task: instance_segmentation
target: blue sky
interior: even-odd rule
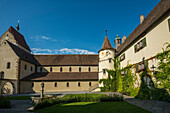
[[[41,53],[46,54],[90,54],[97,53],[100,49],[103,43],[105,36],[105,29],[109,30],[108,31],[108,37],[113,47],[114,47],[114,40],[116,36],[117,32],[122,39],[124,33],[127,37],[131,33],[140,22],[139,17],[142,13],[146,17],[149,12],[158,4],[160,0],[0,0],[0,36],[11,26],[16,27],[18,19],[20,22],[20,33],[24,35],[27,43],[34,53],[39,54]]]

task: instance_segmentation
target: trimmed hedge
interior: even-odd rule
[[[11,108],[11,104],[9,100],[8,99],[4,97],[0,97],[0,108]]]
[[[107,96],[108,95],[95,96],[88,94],[84,94],[86,95],[74,95],[66,96],[62,98],[58,98],[47,100],[45,100],[41,102],[34,106],[34,110],[36,110],[51,106],[56,104],[65,103],[80,102],[112,102],[123,101],[123,96],[121,95],[117,95],[115,94]]]

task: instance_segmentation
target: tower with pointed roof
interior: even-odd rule
[[[113,69],[114,64],[113,60],[115,55],[115,50],[112,46],[107,36],[107,31],[106,29],[106,34],[105,39],[103,43],[102,47],[99,51],[98,54],[99,52],[99,80],[105,78],[109,77],[108,76],[107,69]],[[104,84],[99,84],[99,87],[102,87],[103,85]]]
[[[121,39],[118,34],[117,32],[117,36],[115,40],[115,45],[116,51],[118,48],[121,44]]]

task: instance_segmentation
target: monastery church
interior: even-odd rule
[[[152,71],[151,67],[154,66],[157,68],[158,61],[154,58],[156,54],[162,52],[162,48],[164,48],[164,43],[169,42],[170,44],[170,0],[161,0],[148,15],[144,19],[144,15],[141,15],[139,24],[127,38],[126,38],[125,34],[121,39],[118,35],[115,39],[115,48],[113,48],[106,33],[106,35],[101,49],[99,48],[98,54],[88,55],[90,54],[78,55],[37,55],[31,54],[30,48],[27,44],[23,35],[19,31],[19,22],[15,30],[11,25],[6,32],[0,37],[0,94],[7,94],[30,93],[35,93],[40,92],[41,88],[41,83],[44,82],[44,91],[47,92],[78,91],[99,91],[103,84],[99,84],[99,80],[108,77],[107,69],[114,69],[114,64],[113,59],[119,56],[121,68],[125,67],[129,64],[136,65],[137,68],[131,70],[139,78],[139,72],[143,70],[144,67],[143,60],[148,60],[148,66]],[[124,72],[121,72],[123,77]],[[140,86],[135,85],[136,88]]]

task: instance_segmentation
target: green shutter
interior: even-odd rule
[[[137,51],[137,43],[134,47],[135,54]]]
[[[170,33],[170,17],[168,20],[169,30]]]
[[[145,37],[142,41],[143,45],[144,48],[147,44],[146,43],[146,39]]]
[[[138,65],[140,64],[136,64],[136,72],[138,72]]]

